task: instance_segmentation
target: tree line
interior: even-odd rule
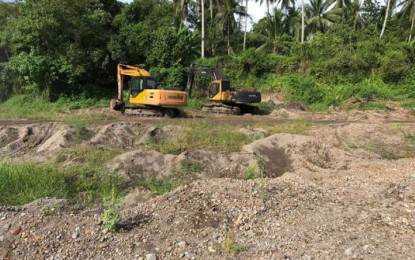
[[[251,31],[247,32],[251,0],[237,0],[136,0],[129,4],[113,0],[27,0],[10,2],[0,1],[0,101],[15,93],[42,95],[49,100],[55,100],[61,96],[79,96],[92,97],[113,92],[116,84],[115,66],[119,62],[143,65],[166,86],[182,86],[186,76],[186,68],[194,61],[224,68],[226,74],[238,84],[274,89],[281,83],[276,77],[290,75],[309,77],[315,81],[335,85],[348,83],[355,84],[373,78],[387,84],[403,86],[410,92],[415,79],[414,73],[415,49],[414,44],[415,0],[387,0],[385,7],[375,0],[313,0],[297,2],[290,0],[257,0],[267,6],[267,15],[256,23]]]

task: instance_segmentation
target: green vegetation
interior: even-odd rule
[[[181,165],[180,171],[181,173],[188,174],[201,172],[204,170],[204,166],[200,163],[196,161],[187,159],[180,161],[180,167]]]
[[[82,205],[87,206],[100,201],[102,197],[109,193],[113,186],[117,184],[117,180],[109,174],[102,173],[102,171],[85,166],[74,166],[63,169],[59,168],[56,165],[46,164],[26,163],[20,164],[5,161],[0,162],[0,205],[21,205],[32,201],[36,199],[48,197],[66,198]]]
[[[88,147],[82,146],[76,146],[71,148],[66,149],[56,155],[55,159],[54,159],[57,164],[64,163],[69,160],[76,163],[85,164],[89,165],[89,166],[98,168],[102,166],[106,162],[110,160],[119,154],[119,150],[99,148]]]
[[[110,194],[105,197],[104,198],[104,204],[103,223],[106,228],[110,231],[112,232],[117,231],[119,226],[119,222],[121,221],[122,217],[121,213],[119,211],[120,205],[121,207],[120,199],[119,195],[114,187],[112,187],[111,192]]]
[[[104,99],[98,100],[85,98],[75,99],[61,98],[54,102],[50,102],[41,96],[17,95],[7,100],[6,102],[0,103],[0,118],[5,119],[14,119],[19,118],[45,120],[55,120],[67,122],[71,125],[76,124],[80,124],[84,121],[89,120],[96,120],[111,119],[112,117],[102,113],[97,115],[92,114],[90,115],[86,114],[78,115],[72,114],[73,109],[92,107],[103,107],[103,106],[107,107],[109,101]]]
[[[169,192],[178,187],[182,184],[182,179],[177,177],[178,176],[157,177],[153,176],[149,176],[143,181],[141,185],[153,193],[157,195],[160,195]]]
[[[246,247],[241,244],[235,240],[236,239],[232,236],[228,235],[224,240],[222,245],[223,249],[226,254],[233,254],[231,255],[237,254],[246,250]]]
[[[176,135],[161,143],[155,143],[152,139],[148,139],[146,144],[147,149],[154,150],[164,153],[179,154],[184,151],[199,149],[226,152],[235,152],[240,150],[242,146],[255,140],[255,136],[248,136],[238,131],[237,127],[219,125],[206,121],[191,121],[189,120],[180,125],[184,128],[183,132]]]
[[[255,179],[261,177],[261,171],[260,167],[259,167],[257,162],[253,163],[252,163],[244,170],[243,174],[243,178],[246,180],[248,180]]]
[[[244,24],[245,12],[250,13],[240,1],[233,0],[205,2],[205,18],[202,24],[200,7],[191,1],[135,0],[127,4],[112,0],[74,0],[69,2],[62,0],[29,0],[25,1],[0,2],[0,101],[11,99],[0,107],[0,117],[5,118],[51,118],[51,114],[61,113],[73,109],[100,104],[103,98],[105,106],[115,93],[116,79],[115,67],[117,63],[142,64],[157,78],[161,87],[183,89],[186,83],[186,68],[193,62],[220,67],[236,88],[245,87],[255,87],[264,92],[277,92],[288,101],[306,102],[313,110],[322,111],[331,106],[338,106],[350,99],[360,99],[364,103],[363,109],[384,109],[369,104],[375,100],[405,100],[415,98],[415,52],[413,23],[415,16],[411,1],[403,1],[399,6],[393,5],[390,13],[385,15],[385,7],[375,2],[367,1],[363,3],[349,2],[340,8],[331,0],[305,1],[305,7],[298,7],[293,2],[287,1],[269,11],[269,15],[259,20],[247,34],[244,45]],[[204,45],[205,59],[195,60],[200,57],[202,26],[207,26]],[[301,12],[305,9],[305,35],[301,36]],[[206,93],[205,84],[197,84],[194,93]],[[189,108],[200,108],[200,100],[190,99]],[[265,111],[271,108],[264,104]],[[16,94],[25,96],[11,97]]]

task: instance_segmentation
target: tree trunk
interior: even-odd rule
[[[380,36],[381,39],[383,35],[385,30],[388,17],[389,13],[390,5],[391,0],[387,0],[387,7],[385,15],[385,17],[383,25]]]
[[[202,33],[201,38],[202,36],[201,43],[201,58],[204,58],[204,46],[205,30],[204,26],[205,28],[204,19],[204,0],[201,0],[201,10],[202,14],[201,15],[202,19],[201,23],[202,29]]]
[[[227,43],[228,55],[232,54],[231,53],[230,48],[231,50],[230,43],[230,24],[228,24],[227,27]]]
[[[247,31],[247,27],[248,11],[247,13],[248,9],[248,0],[246,0],[245,13],[245,28],[244,35],[243,50],[247,49],[246,48],[246,43]]]
[[[408,40],[408,42],[411,42],[412,38],[412,34],[414,29],[415,21],[415,0],[413,0],[413,2],[411,17],[411,26],[409,35]]]
[[[305,25],[305,15],[304,4],[304,0],[302,0],[302,19],[301,34],[301,43],[305,42],[304,41],[304,37]]]
[[[267,9],[267,13],[269,16],[270,12],[269,0],[266,0]]]
[[[211,22],[213,19],[213,5],[212,0],[210,0],[210,14]]]

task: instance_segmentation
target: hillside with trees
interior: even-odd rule
[[[259,1],[268,7],[268,15],[254,24],[251,31],[246,31],[246,24],[250,18],[249,1],[136,0],[129,4],[122,3],[115,0],[26,0],[0,3],[0,100],[4,101],[12,95],[19,94],[38,96],[53,102],[61,97],[74,98],[112,97],[116,81],[115,65],[120,62],[144,65],[164,85],[183,89],[186,78],[186,69],[193,61],[221,67],[237,87],[255,87],[264,92],[279,92],[287,99],[313,104],[316,109],[323,109],[340,103],[352,97],[371,99],[380,98],[413,98],[415,94],[415,51],[414,36],[415,10],[413,1],[387,1],[385,7],[376,1],[368,0],[345,1],[319,0],[306,1],[302,4],[294,1]]]

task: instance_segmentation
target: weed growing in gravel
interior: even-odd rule
[[[267,198],[268,197],[266,191],[264,175],[264,165],[265,161],[263,157],[259,156],[258,157],[257,161],[258,165],[259,173],[259,177],[260,181],[259,186],[258,188],[261,195],[262,200],[265,201]]]
[[[243,179],[248,180],[259,178],[261,174],[261,170],[257,162],[255,161],[256,162],[252,163],[244,170],[243,175]]]
[[[188,159],[187,159],[180,161],[180,171],[185,174],[202,172],[204,170],[204,166],[200,163],[196,161]]]
[[[236,241],[234,237],[230,235],[228,235],[224,240],[222,245],[223,249],[226,254],[237,254],[245,250],[246,250],[245,246]]]
[[[381,142],[377,142],[371,141],[365,144],[364,148],[369,151],[377,154],[383,159],[391,160],[395,160],[403,158],[410,158],[415,157],[415,136],[411,135],[406,135],[403,143],[396,145],[386,144]]]
[[[144,187],[153,193],[157,195],[160,195],[169,192],[178,187],[182,184],[182,180],[179,178],[173,177],[175,176],[161,177],[149,176],[142,182],[142,186]]]
[[[351,139],[347,141],[347,144],[349,148],[354,149],[358,148],[359,147],[357,141],[355,139]]]
[[[119,194],[118,193],[114,187],[112,187],[110,194],[104,197],[103,199],[104,203],[103,222],[104,226],[109,230],[107,231],[113,232],[118,230],[119,222],[121,221],[122,217],[121,213],[119,211],[120,206],[121,206]]]

